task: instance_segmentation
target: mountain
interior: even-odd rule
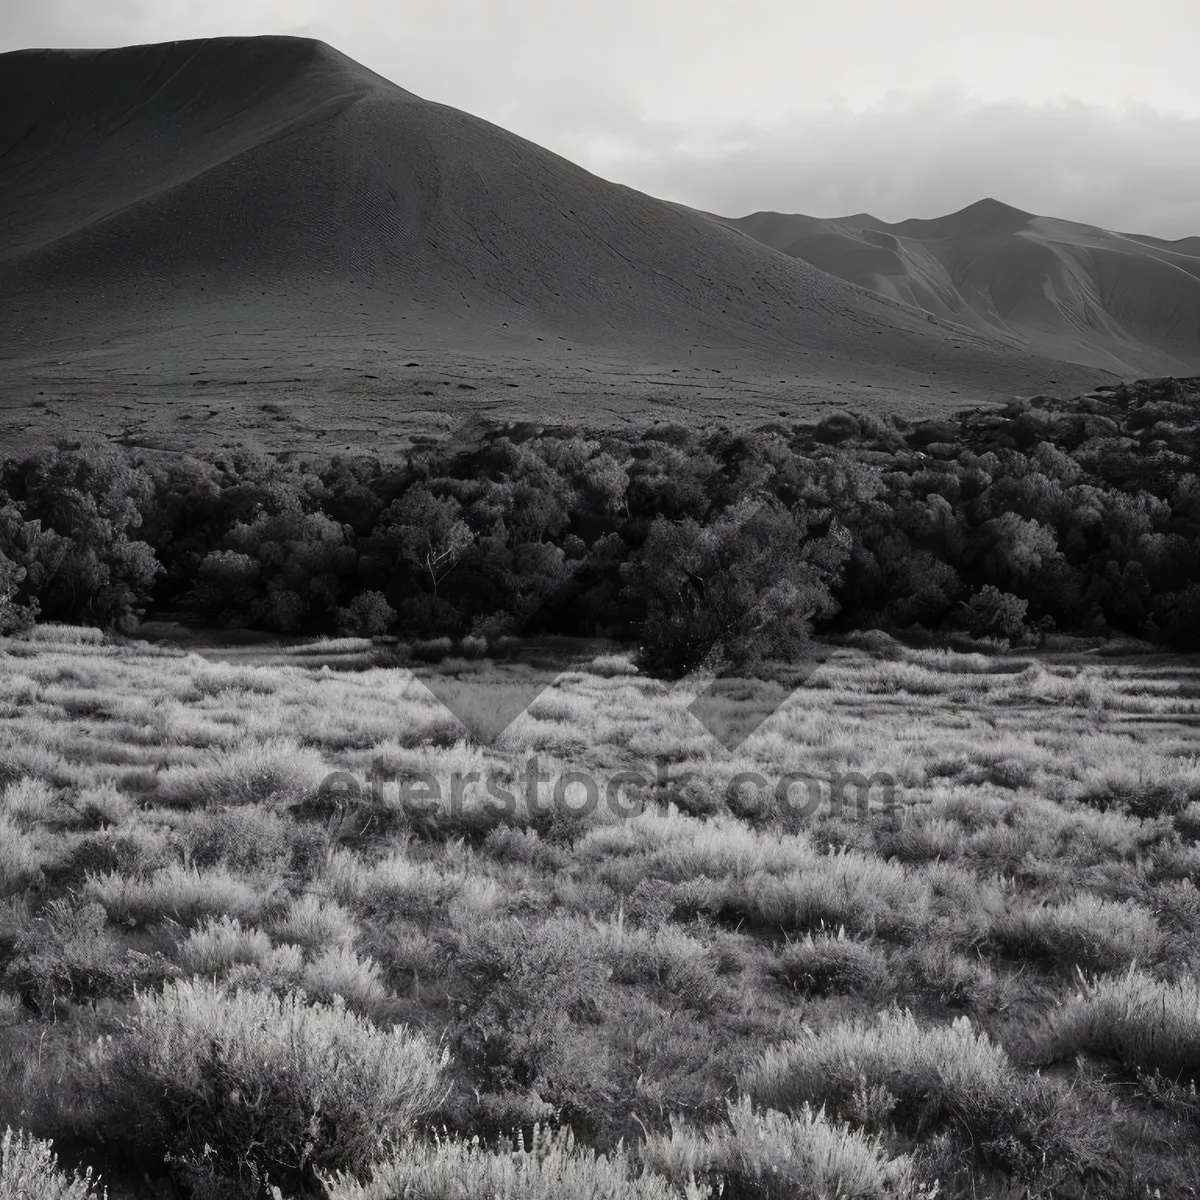
[[[268,37],[216,39],[94,51],[29,50],[0,55],[0,438],[14,442],[50,433],[122,429],[127,437],[161,442],[246,441],[278,449],[311,445],[381,445],[454,424],[466,414],[607,423],[663,416],[693,422],[751,420],[846,404],[928,410],[1052,390],[1085,390],[1109,375],[1037,356],[975,321],[966,329],[858,287],[707,216],[608,182],[488,122],[411,94],[318,41]]]
[[[946,217],[889,224],[866,214],[828,220],[764,212],[726,222],[764,244],[880,294],[909,303],[939,317],[1006,340],[1033,353],[1128,375],[1194,374],[1200,366],[1200,236],[1172,242],[1030,214],[988,198]]]

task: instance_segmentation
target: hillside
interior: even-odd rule
[[[1039,359],[985,328],[964,329],[860,289],[699,214],[602,180],[557,156],[473,116],[416,97],[319,42],[273,37],[207,40],[99,51],[23,51],[0,56],[0,436],[13,444],[63,431],[113,430],[161,444],[248,441],[275,447],[402,441],[415,431],[444,428],[470,413],[617,422],[651,413],[696,422],[758,418],[847,403],[927,410],[1050,390],[1079,392],[1104,380],[1103,373]]]
[[[1200,237],[1171,242],[1031,214],[988,199],[945,217],[888,224],[864,213],[830,220],[763,212],[727,222],[765,244],[852,282],[1045,356],[1106,369],[1119,374],[1188,374],[1200,367]]]

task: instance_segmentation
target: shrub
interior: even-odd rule
[[[342,1174],[327,1181],[330,1200],[458,1200],[486,1197],[490,1200],[585,1200],[684,1200],[684,1194],[659,1176],[648,1173],[638,1174],[621,1151],[608,1157],[575,1145],[568,1130],[546,1138],[535,1128],[533,1148],[526,1151],[522,1145],[491,1150],[453,1139],[438,1139],[432,1144],[408,1142],[376,1170],[367,1184]],[[689,1191],[688,1199],[702,1200],[706,1193]]]
[[[315,999],[331,1001],[339,997],[354,1008],[365,1009],[383,1000],[385,993],[378,964],[372,958],[360,958],[347,946],[329,947],[304,968],[301,980],[304,990]]]
[[[51,1142],[34,1138],[24,1131],[15,1132],[8,1127],[0,1141],[0,1200],[85,1200],[105,1194],[95,1192],[90,1168],[82,1177],[77,1172],[67,1175],[58,1165]]]
[[[956,951],[943,940],[939,939],[929,944],[916,947],[905,961],[906,974],[913,986],[929,990],[937,997],[938,1002],[947,1006],[960,1007],[971,1005],[981,1006],[988,1003],[997,985],[996,975],[990,967],[976,957],[968,957]]]
[[[330,864],[328,882],[338,899],[348,903],[359,903],[374,911],[385,911],[394,915],[431,915],[441,910],[462,890],[464,878],[461,872],[449,870],[438,864],[409,859],[401,851],[368,866],[346,853],[335,855]]]
[[[828,1120],[823,1111],[815,1111],[805,1104],[791,1117],[772,1110],[755,1112],[748,1097],[729,1104],[727,1122],[701,1135],[683,1122],[672,1121],[671,1135],[651,1135],[642,1150],[646,1167],[682,1185],[693,1179],[709,1181],[718,1195],[728,1187],[733,1195],[776,1200],[857,1200],[887,1195],[899,1198],[912,1194],[912,1162],[907,1156],[889,1158],[878,1139]]]
[[[12,822],[6,813],[0,813],[0,897],[22,892],[40,877],[46,858],[35,837]]]
[[[233,875],[223,868],[204,870],[172,863],[147,877],[128,878],[116,872],[88,876],[84,889],[84,896],[100,903],[112,921],[138,925],[154,923],[170,918],[190,925],[206,916],[228,914],[244,921],[257,921],[271,905],[273,888],[262,891],[244,879]]]
[[[851,852],[841,852],[817,858],[804,868],[780,876],[757,872],[744,879],[727,880],[712,890],[712,900],[721,910],[787,931],[805,931],[825,926],[845,928],[853,933],[869,935],[878,932],[909,933],[924,925],[928,911],[928,887],[920,878],[905,871],[899,864]]]
[[[459,652],[465,659],[475,660],[484,658],[488,654],[489,644],[485,637],[469,635],[463,637],[459,643]]]
[[[171,831],[162,826],[131,823],[122,829],[107,828],[85,834],[68,845],[67,856],[56,876],[63,881],[82,882],[87,876],[113,872],[127,877],[162,867],[173,860],[177,848],[172,843]]]
[[[161,774],[158,786],[158,796],[166,804],[188,807],[199,805],[223,805],[234,806],[268,804],[284,807],[297,805],[314,795],[328,772],[317,751],[284,740],[239,747],[219,753],[212,762],[201,766],[172,766]]]
[[[6,991],[0,991],[0,1029],[7,1028],[21,1023],[25,1017],[25,1008],[19,996]]]
[[[602,1121],[613,1108],[614,1076],[611,1051],[598,1031],[608,1015],[630,1030],[639,992],[632,990],[620,1001],[608,982],[608,965],[585,944],[574,921],[555,920],[536,925],[514,918],[466,924],[449,946],[457,991],[466,1007],[452,1034],[459,1059],[477,1070],[493,1089],[534,1088],[548,1103],[573,1106],[574,1113]],[[650,1048],[642,1045],[643,1059]]]
[[[109,928],[104,908],[95,902],[77,907],[68,899],[57,899],[48,904],[43,915],[33,920],[17,939],[13,957],[4,974],[26,1002],[43,1013],[51,1011],[57,1002],[129,996],[137,985],[161,980],[173,970],[161,956],[143,954],[123,947]]]
[[[1132,901],[1116,903],[1083,893],[1062,904],[1014,908],[994,918],[990,940],[1005,951],[1021,957],[1040,958],[1068,966],[1077,964],[1087,969],[1105,970],[1129,965],[1135,958],[1154,958],[1161,942],[1160,930],[1152,913]]]
[[[0,548],[0,637],[29,632],[34,627],[38,609],[36,598],[28,604],[18,603],[15,598],[20,586],[27,578],[27,568],[14,562]]]
[[[123,825],[134,812],[133,802],[108,779],[95,785],[82,789],[74,805],[80,819],[87,827],[95,829]]]
[[[703,525],[690,517],[678,522],[659,515],[651,526],[640,555],[625,566],[624,576],[647,613],[641,629],[641,661],[651,670],[676,678],[706,664],[720,671],[750,669],[765,659],[795,657],[808,642],[814,618],[828,616],[838,608],[830,589],[848,551],[835,537],[810,538],[805,521],[779,503],[743,498]]]
[[[1163,982],[1133,968],[1123,974],[1089,983],[1052,1016],[1043,1046],[1047,1059],[1069,1058],[1081,1053],[1116,1059],[1130,1070],[1157,1071],[1179,1083],[1200,1082],[1200,980],[1190,977],[1170,983]]]
[[[1190,583],[1183,591],[1163,597],[1168,610],[1164,632],[1164,640],[1173,650],[1192,651],[1200,648],[1200,583]]]
[[[295,899],[283,915],[270,927],[273,935],[280,940],[297,944],[314,951],[333,946],[346,945],[354,941],[358,931],[356,923],[349,911],[335,901],[323,899],[312,894],[306,894]]]
[[[614,678],[638,674],[638,668],[627,656],[619,654],[608,654],[595,657],[587,666],[588,673],[603,678]]]
[[[700,941],[674,926],[664,925],[652,930],[630,928],[623,919],[601,926],[596,952],[610,964],[612,981],[619,983],[657,985],[685,1006],[701,1009],[708,1007],[720,994],[716,956]],[[585,944],[592,939],[585,934],[579,940]]]
[[[237,918],[223,916],[218,919],[210,918],[200,927],[192,931],[179,947],[180,965],[190,973],[207,976],[218,976],[241,964],[259,964],[271,953],[271,941],[264,932],[254,928],[243,928]]]
[[[881,1130],[891,1125],[912,1136],[927,1136],[932,1129],[949,1129],[965,1137],[981,1159],[1009,1169],[1029,1169],[1045,1156],[1056,1156],[1064,1165],[1092,1152],[1059,1120],[1056,1091],[1040,1079],[1019,1074],[1003,1049],[961,1016],[949,1024],[921,1027],[910,1012],[891,1010],[871,1022],[841,1020],[810,1036],[769,1048],[742,1076],[741,1086],[753,1099],[766,1106],[790,1111],[806,1104],[826,1104],[837,1117]]]
[[[275,875],[281,873],[290,861],[295,825],[269,809],[251,807],[206,810],[192,814],[188,824],[180,831],[180,839],[187,855],[194,864],[205,868],[219,866],[246,871],[263,870]]]
[[[55,792],[44,780],[26,776],[7,785],[0,796],[0,812],[24,830],[32,830],[37,824],[54,823],[70,823],[76,815],[56,797]]]
[[[770,963],[769,969],[773,975],[805,994],[818,995],[840,992],[862,993],[871,991],[883,985],[887,979],[887,960],[882,950],[871,944],[848,939],[843,928],[835,937],[824,933],[816,937],[809,933],[804,939],[787,943]]]
[[[282,995],[300,988],[304,967],[304,959],[301,947],[286,944],[273,947],[260,959],[236,964],[230,967],[225,979],[226,986],[235,990],[241,988],[253,991],[272,991]]]
[[[40,643],[59,645],[103,645],[108,637],[103,629],[85,625],[68,625],[56,622],[42,622],[28,633],[29,640]]]
[[[161,1154],[170,1153],[196,1165],[207,1155],[221,1174],[264,1185],[268,1179],[285,1186],[311,1185],[317,1171],[363,1171],[392,1137],[399,1137],[443,1099],[443,1065],[425,1037],[402,1026],[381,1031],[339,1005],[309,1005],[302,994],[231,992],[206,981],[175,981],[158,994],[139,995],[137,1012],[100,1061],[97,1085],[107,1090],[117,1122],[113,1136]]]
[[[451,654],[453,650],[453,643],[447,635],[435,638],[415,641],[412,645],[411,650],[412,657],[422,662],[435,663],[440,662]]]
[[[952,858],[960,854],[965,838],[963,828],[958,822],[941,818],[926,818],[906,821],[897,830],[881,831],[876,835],[879,852],[905,863],[913,863]]]

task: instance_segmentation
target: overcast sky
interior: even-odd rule
[[[553,149],[603,176],[660,196],[731,216],[764,209],[832,216],[868,211],[885,220],[940,215],[988,195],[1031,211],[1166,238],[1200,234],[1200,4],[1195,0],[741,0],[222,0],[0,0],[0,50],[39,46],[104,46],[229,34],[288,33],[319,37],[420,96],[465,109]]]

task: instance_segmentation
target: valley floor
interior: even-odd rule
[[[729,752],[687,711],[694,694],[640,676],[622,654],[602,654],[560,676],[498,737],[494,714],[530,681],[486,661],[441,663],[436,686],[466,724],[365,641],[348,639],[222,656],[49,625],[0,647],[0,1118],[113,1173],[171,1171],[200,1195],[235,1195],[278,1182],[284,1193],[354,1200],[479,1195],[741,1196],[1190,1195],[1200,1174],[1200,846],[1200,665],[1185,657],[908,650],[877,634],[840,648],[740,746]],[[866,807],[833,801],[849,773],[876,778]],[[516,1157],[485,1148],[523,1130]],[[544,1132],[569,1124],[574,1142]]]

